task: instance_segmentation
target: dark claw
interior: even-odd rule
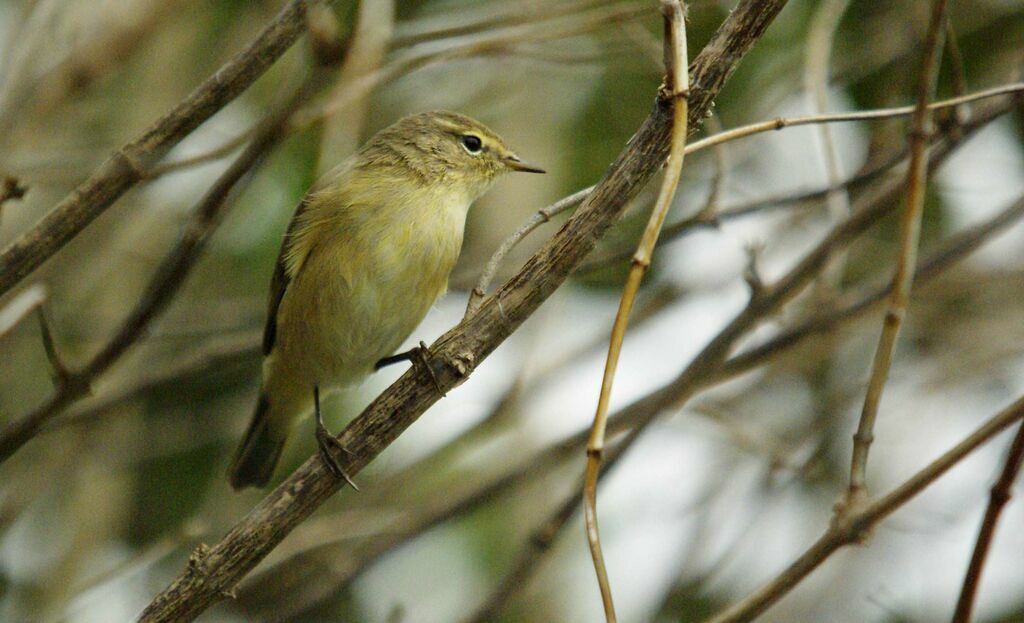
[[[339,449],[344,452],[352,454],[324,425],[320,408],[319,393],[319,386],[314,385],[314,401],[316,425],[315,434],[319,453],[322,459],[336,478],[341,477],[355,490],[359,492],[359,488],[342,467],[332,452],[333,449]]]
[[[438,393],[441,397],[445,397],[446,395],[429,361],[431,354],[426,344],[421,340],[418,346],[407,351],[383,358],[376,362],[375,366],[375,370],[379,370],[386,366],[405,361],[409,361],[416,365],[420,365],[425,369]]]
[[[354,490],[359,491],[359,488],[353,480],[345,471],[341,466],[333,452],[335,450],[339,450],[351,454],[349,450],[321,424],[318,424],[316,430],[316,436],[319,453],[322,459],[334,476],[345,480]]]

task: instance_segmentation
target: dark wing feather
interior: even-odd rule
[[[284,237],[271,281],[266,325],[264,330],[262,347],[264,356],[269,355],[273,348],[275,341],[277,329],[277,317],[280,305],[291,279],[286,270],[285,261],[293,229],[295,228],[300,216],[309,204],[308,195],[299,205]]]

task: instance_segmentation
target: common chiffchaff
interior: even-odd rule
[[[296,424],[315,407],[320,454],[337,475],[348,478],[334,459],[329,446],[338,442],[326,430],[319,415],[319,394],[358,382],[371,373],[379,361],[393,353],[421,321],[431,306],[446,291],[449,274],[460,252],[466,216],[470,205],[492,185],[498,175],[509,171],[544,172],[522,162],[497,134],[473,119],[450,112],[430,112],[409,116],[376,134],[354,156],[316,182],[299,206],[284,238],[271,283],[267,320],[263,341],[264,362],[261,389],[255,412],[230,469],[230,484],[235,488],[268,484],[287,437]]]

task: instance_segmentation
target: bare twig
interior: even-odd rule
[[[813,112],[822,115],[828,108],[829,71],[835,34],[851,0],[827,0],[819,5],[812,18],[805,54],[804,87],[810,96]],[[831,126],[827,124],[820,124],[817,128],[824,154],[826,177],[830,187],[838,186],[841,181],[841,164],[839,152],[836,146]],[[828,193],[826,200],[830,221],[834,223],[846,217],[850,209],[849,193],[844,189]],[[838,257],[832,264],[821,281],[822,285],[833,287],[841,281],[845,257]]]
[[[326,0],[291,0],[265,29],[242,51],[229,61],[188,96],[136,138],[122,147],[35,225],[0,252],[0,297],[58,251],[129,189],[144,178],[146,170],[193,130],[245,90],[271,66],[296,40],[305,30],[306,6]]]
[[[516,7],[514,11],[456,26],[447,26],[438,29],[413,32],[408,26],[404,27],[394,39],[392,44],[396,48],[409,47],[424,43],[440,40],[484,33],[490,31],[504,29],[551,20],[568,16],[578,17],[581,12],[596,7],[606,10],[609,6],[620,7],[623,3],[605,0],[585,0],[581,2],[556,4],[528,5]],[[635,8],[637,3],[625,3]]]
[[[971,623],[972,612],[982,573],[1001,512],[1010,499],[1014,482],[1024,460],[1024,424],[1022,424],[1012,442],[999,478],[991,489],[989,502],[978,535],[959,598],[952,619],[952,623]]]
[[[587,447],[587,458],[583,489],[586,534],[600,590],[606,618],[609,623],[614,623],[616,618],[610,584],[604,562],[600,539],[597,511],[597,482],[604,450],[608,410],[613,382],[631,310],[644,275],[647,270],[663,224],[675,196],[684,159],[688,125],[688,105],[689,89],[685,15],[685,10],[678,0],[663,0],[662,7],[665,23],[665,56],[666,74],[664,90],[673,102],[673,109],[670,152],[663,181],[651,215],[632,260],[632,264],[613,325],[597,408]]]
[[[553,513],[530,534],[527,547],[512,564],[509,572],[505,574],[498,586],[464,623],[487,623],[494,620],[515,593],[520,590],[536,565],[552,547],[558,534],[574,515],[578,508],[578,495],[572,494],[559,505]],[[633,443],[640,431],[634,428],[625,438],[614,444],[607,453],[606,461],[598,467],[599,471],[598,478],[605,476],[623,455],[623,451]],[[582,481],[573,490],[579,490],[583,485]],[[604,605],[608,617],[608,604]]]
[[[826,306],[826,311],[813,315],[792,328],[782,332],[763,343],[732,356],[723,367],[721,373],[724,378],[730,378],[753,369],[762,364],[768,357],[793,347],[810,336],[831,331],[838,325],[858,317],[886,298],[892,288],[892,280],[853,297],[845,297],[836,304]],[[920,281],[929,281],[958,261],[975,250],[996,234],[1004,230],[1024,216],[1024,198],[1020,198],[991,219],[951,237],[936,250],[918,263],[914,278]]]
[[[919,242],[927,175],[926,149],[930,118],[929,102],[935,89],[945,15],[946,0],[934,0],[922,58],[910,139],[910,162],[907,180],[906,206],[900,222],[900,238],[896,272],[882,331],[875,355],[861,415],[854,441],[848,493],[837,507],[837,517],[864,503],[866,498],[865,475],[868,451],[873,440],[873,430],[883,390],[887,380],[897,339],[904,319],[912,285]]]
[[[36,312],[39,322],[41,339],[45,354],[51,367],[51,372],[54,383],[58,390],[64,385],[71,374],[65,365],[58,351],[48,322],[44,311],[42,305],[36,307]]]
[[[541,225],[550,221],[552,217],[580,204],[597,186],[587,187],[567,196],[551,205],[541,209],[509,237],[502,244],[486,264],[477,285],[470,294],[466,312],[467,316],[475,312],[481,304],[502,260],[520,241]]]
[[[224,344],[219,343],[192,353],[160,370],[147,370],[142,376],[128,380],[123,384],[91,399],[82,401],[67,411],[64,415],[47,420],[40,433],[60,430],[67,426],[87,424],[117,406],[159,389],[178,385],[184,380],[216,373],[245,362],[257,362],[261,354],[259,335],[248,334]]]
[[[311,110],[299,111],[290,124],[291,129],[301,130],[332,117],[369,95],[373,89],[430,66],[464,59],[493,56],[520,55],[518,47],[526,43],[538,43],[583,34],[613,23],[636,18],[649,12],[651,8],[631,3],[605,7],[588,13],[584,17],[556,28],[519,30],[504,28],[495,29],[494,33],[467,42],[458,40],[437,50],[435,45],[428,51],[413,51],[397,56],[375,71],[361,72],[353,76],[346,89],[336,90],[333,96],[323,105]],[[146,178],[153,178],[178,170],[194,166],[225,157],[249,140],[254,129],[250,129],[206,152],[171,162],[155,164],[144,173]],[[392,40],[392,51],[408,47],[404,42]]]
[[[0,312],[0,338],[4,337],[26,317],[38,308],[47,298],[47,289],[41,284],[33,284],[13,298]]]
[[[922,491],[963,459],[992,438],[1024,417],[1024,397],[996,415],[961,442],[896,488],[878,499],[837,518],[821,537],[777,577],[750,595],[713,618],[708,623],[741,623],[753,620],[786,594],[836,551],[846,545],[860,542],[873,527]]]
[[[519,274],[483,303],[480,309],[430,346],[435,375],[442,390],[455,387],[558,288],[622,211],[625,205],[658,170],[667,156],[671,101],[659,98],[652,112],[598,186],[555,238],[528,261]],[[196,553],[195,560],[142,612],[141,621],[190,620],[221,598],[286,535],[338,489],[337,482],[316,457],[311,457],[232,529],[219,543]],[[339,457],[347,473],[355,474],[382,451],[439,398],[436,388],[411,369],[374,401],[338,438],[351,453]],[[691,121],[697,123],[734,68],[783,7],[786,0],[741,0],[693,63],[690,113]]]

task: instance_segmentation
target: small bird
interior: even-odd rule
[[[254,414],[228,473],[231,487],[265,486],[270,480],[290,431],[312,410],[316,416],[316,436],[321,456],[335,474],[353,484],[331,453],[341,443],[324,427],[319,408],[320,394],[359,382],[380,366],[425,355],[425,347],[392,356],[446,289],[449,275],[460,253],[468,208],[503,172],[545,172],[522,161],[499,136],[478,121],[453,112],[439,111],[410,115],[381,131],[360,148],[356,154],[321,178],[301,201],[287,230],[272,277],[263,345],[264,360],[261,389]]]

